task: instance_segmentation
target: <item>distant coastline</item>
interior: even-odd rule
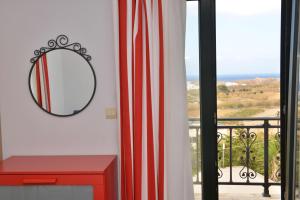
[[[233,81],[246,80],[250,80],[258,78],[280,78],[280,74],[234,74],[230,75],[218,75],[217,80],[220,81]],[[197,75],[187,75],[187,79],[188,81],[192,81],[199,80],[199,76]]]

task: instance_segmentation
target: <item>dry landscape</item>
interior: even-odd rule
[[[218,82],[217,87],[217,97],[218,113],[218,117],[273,117],[278,116],[280,101],[280,83],[279,79],[275,78],[259,78],[251,80],[243,80],[231,82]],[[188,116],[191,118],[197,118],[200,116],[199,101],[199,85],[197,81],[188,81],[188,92],[187,96],[188,104]],[[205,95],[205,91],[203,91],[201,95]]]

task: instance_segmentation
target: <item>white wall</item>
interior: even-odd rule
[[[114,58],[112,0],[1,0],[0,5],[0,103],[4,156],[18,155],[77,154],[116,154],[118,146],[117,120],[105,120],[105,107],[116,107],[115,74]],[[68,35],[71,41],[80,42],[92,57],[92,63],[95,69],[98,83],[95,97],[89,107],[81,113],[72,117],[64,118],[51,116],[40,109],[34,102],[29,92],[28,83],[28,76],[31,65],[29,60],[33,55],[33,50],[46,45],[48,40],[62,33]]]

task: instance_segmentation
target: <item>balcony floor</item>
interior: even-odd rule
[[[240,199],[247,200],[280,200],[280,186],[272,186],[270,187],[270,191],[271,197],[262,197],[262,190],[263,190],[261,186],[219,186],[219,200],[242,200]],[[199,187],[195,189],[195,200],[201,200],[201,193],[197,193],[197,189],[199,192]]]
[[[270,186],[269,191],[271,197],[264,197],[262,196],[263,190],[264,190],[262,186],[242,185],[244,186],[236,185],[219,185],[219,200],[242,200],[240,199],[247,200],[280,200],[280,192],[281,194],[280,186]],[[237,182],[243,182],[244,180],[239,177],[239,171],[243,168],[241,167],[233,167],[233,180]],[[194,185],[195,199],[196,200],[201,200],[201,185]],[[219,180],[225,182],[229,180],[229,168],[224,168],[222,169],[223,173],[223,177]],[[256,182],[263,182],[264,178],[262,174],[257,174],[257,176],[255,179]],[[271,179],[270,182],[272,182]]]

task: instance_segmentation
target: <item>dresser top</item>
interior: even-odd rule
[[[113,164],[116,160],[116,156],[112,155],[102,155],[100,156],[14,156],[0,162],[0,175],[7,174],[103,174],[108,167]]]

